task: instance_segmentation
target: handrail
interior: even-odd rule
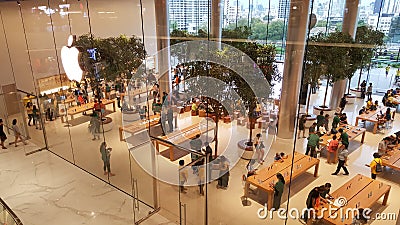
[[[0,197],[0,206],[1,204],[6,212],[7,210],[7,213],[11,216],[14,221],[16,225],[23,225],[23,223],[21,221],[16,215],[8,206]]]

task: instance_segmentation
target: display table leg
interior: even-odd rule
[[[374,122],[373,134],[376,134],[378,126],[378,122],[376,122],[375,124]]]
[[[355,126],[359,125],[358,124],[358,120],[360,119],[356,118]]]
[[[119,133],[120,141],[124,141],[123,134],[123,130],[120,126],[119,131]]]
[[[273,192],[268,192],[267,207],[268,210],[271,210],[273,203]]]
[[[388,199],[390,190],[390,186],[389,189],[385,194],[384,197],[382,204],[384,206],[386,206]]]
[[[319,166],[319,162],[315,165],[314,176],[315,177],[319,176],[318,175]]]
[[[365,135],[366,132],[363,132],[362,136],[361,143],[364,143]]]

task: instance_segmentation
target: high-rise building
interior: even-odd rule
[[[209,13],[209,9],[210,5],[208,0],[169,0],[169,19],[171,24],[173,24],[174,28],[181,30],[185,30],[191,33],[196,33],[198,29],[202,26],[207,26],[208,17]]]
[[[345,0],[333,0],[332,5],[331,12],[331,16],[338,17],[342,17],[343,15],[345,4]]]
[[[380,9],[382,4],[384,0],[375,0],[374,6],[373,13],[376,14],[380,13]]]
[[[224,25],[227,25],[237,22],[235,21],[241,17],[239,16],[241,11],[239,1],[237,0],[225,0],[224,3],[224,16],[223,21]]]
[[[289,15],[290,4],[290,0],[279,0],[278,17],[279,18],[287,18]]]

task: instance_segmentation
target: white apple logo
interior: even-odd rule
[[[79,51],[76,47],[72,46],[74,41],[74,36],[70,35],[68,39],[68,44],[67,46],[63,46],[61,50],[61,58],[64,70],[67,76],[70,80],[74,80],[78,82],[80,82],[82,78],[83,71],[79,65]]]

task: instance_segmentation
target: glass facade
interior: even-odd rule
[[[296,10],[298,1],[217,0],[218,5],[209,0],[123,0],[105,1],[28,0],[20,2],[0,1],[1,24],[0,29],[0,67],[2,71],[0,78],[0,117],[4,122],[8,136],[12,136],[12,122],[15,118],[23,137],[35,144],[37,149],[25,148],[26,154],[32,154],[39,149],[45,149],[133,198],[132,215],[137,223],[157,212],[172,221],[182,224],[264,224],[257,213],[268,202],[271,207],[274,187],[262,186],[262,181],[275,185],[279,180],[274,174],[281,172],[287,184],[280,195],[283,208],[304,208],[304,202],[290,201],[296,193],[316,179],[318,167],[316,159],[298,154],[304,152],[305,146],[296,145],[298,122],[279,129],[288,129],[294,138],[279,140],[278,119],[280,113],[290,107],[279,103],[285,92],[284,76],[294,67],[300,68],[295,96],[306,99],[312,84],[307,82],[305,67],[310,58],[307,54],[313,45],[312,37],[320,34],[327,35],[343,30],[346,0],[312,0],[302,15],[314,14],[316,19],[311,29],[300,29],[306,33],[304,41],[294,47],[287,40],[290,33],[288,26],[302,20],[291,13]],[[400,0],[359,1],[355,27],[366,26],[384,33],[384,44],[374,50],[371,59],[355,70],[349,86],[353,90],[358,90],[361,81],[372,82],[374,93],[383,93],[397,84],[400,47],[399,40]],[[70,35],[76,35],[78,42],[97,52],[92,55],[82,46],[77,46],[81,52],[80,67],[86,67],[84,78],[78,82],[69,80],[63,66],[62,51]],[[268,151],[272,144],[279,145],[279,141],[293,148],[283,150],[291,163],[274,166],[275,152]],[[270,164],[269,173],[274,175],[253,180],[252,186],[247,176],[255,168],[264,168]],[[292,64],[287,61],[289,52],[294,57],[299,51],[304,63]],[[248,150],[257,134],[261,134],[261,139],[253,142],[264,145],[264,150]],[[138,59],[138,66],[128,59],[135,53],[144,50],[147,56]],[[294,104],[297,114],[312,111],[312,105],[305,109],[301,100],[299,105]],[[292,224],[289,219],[273,219],[272,224]],[[328,75],[323,74],[314,85],[327,82]],[[216,40],[215,49],[211,55],[209,40]],[[372,43],[359,47],[364,49],[375,48]],[[34,114],[26,102],[31,102],[36,108]],[[144,44],[133,44],[132,35]],[[209,143],[212,152],[207,152],[205,142]],[[160,49],[168,44],[180,46]],[[196,140],[200,140],[200,147],[196,148]],[[338,44],[326,42],[329,47]],[[215,56],[217,52],[227,57]],[[97,107],[95,100],[103,103]],[[257,118],[253,118],[252,113],[258,113]],[[251,94],[241,92],[251,90]],[[229,182],[228,189],[224,182]]]

